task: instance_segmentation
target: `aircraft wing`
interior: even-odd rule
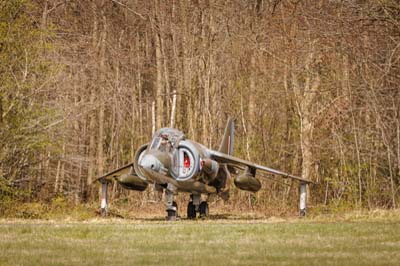
[[[220,163],[225,163],[231,166],[243,167],[248,167],[251,169],[255,170],[259,170],[270,173],[282,176],[284,178],[289,178],[305,183],[310,184],[308,183],[313,183],[312,181],[296,176],[277,170],[264,166],[245,160],[232,156],[227,154],[212,150],[210,150],[211,156],[211,158]]]
[[[134,162],[127,164],[117,169],[111,171],[103,175],[95,180],[95,182],[98,181],[104,182],[103,181],[109,182],[113,180],[117,177],[124,174],[128,174],[133,172]]]

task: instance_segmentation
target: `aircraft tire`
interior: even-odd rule
[[[195,204],[194,206],[193,202],[189,202],[187,209],[187,218],[190,219],[195,219],[196,217],[196,213]]]
[[[177,220],[178,212],[178,207],[176,202],[174,201],[172,205],[177,209],[175,210],[167,210],[167,215],[166,220],[169,221],[175,221]]]
[[[200,217],[208,217],[209,213],[209,207],[207,202],[203,201],[204,202],[201,202],[199,207]]]
[[[167,213],[167,215],[166,220],[169,221],[177,221],[175,220],[177,219],[176,212],[172,210],[168,210]]]

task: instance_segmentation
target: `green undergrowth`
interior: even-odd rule
[[[336,221],[400,221],[400,209],[378,209],[372,210],[366,209],[344,208],[338,208],[326,206],[315,206],[309,209],[306,217],[300,218],[295,211],[283,214],[277,211],[273,211],[258,209],[237,209],[228,205],[211,205],[209,220],[226,220],[230,221],[241,220],[254,220],[311,221],[323,222]],[[103,219],[100,214],[99,203],[95,202],[83,204],[74,204],[62,197],[56,197],[48,202],[29,202],[7,201],[0,201],[0,219],[38,220],[83,221],[95,219],[99,218]],[[165,217],[165,205],[161,202],[157,202],[140,205],[135,205],[116,203],[109,205],[108,217],[103,220],[114,219],[124,220],[128,222],[135,220],[163,220]],[[184,203],[180,206],[178,214],[182,220],[186,220],[186,211]]]
[[[98,211],[94,204],[72,204],[68,202],[62,198],[56,198],[49,202],[0,202],[0,217],[4,218],[29,219],[56,219],[60,220],[67,219],[78,220],[76,221],[86,220],[98,216]]]

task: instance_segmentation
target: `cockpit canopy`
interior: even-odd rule
[[[151,150],[158,150],[162,152],[171,152],[177,148],[179,144],[180,141],[185,139],[185,138],[184,134],[180,131],[176,129],[170,128],[162,128],[153,135],[153,138],[150,145],[148,149]]]
[[[184,181],[193,177],[200,170],[200,156],[194,145],[185,139],[184,135],[180,130],[169,128],[162,128],[154,134],[152,140],[148,146],[146,151],[143,150],[142,154],[137,156],[139,164],[146,153],[151,154],[161,161],[164,167],[168,168],[170,176],[179,181]],[[170,156],[165,156],[167,154]]]

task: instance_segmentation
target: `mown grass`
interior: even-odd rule
[[[400,220],[397,216],[387,219],[380,217],[369,219],[351,219],[335,222],[328,219],[295,219],[283,221],[274,219],[233,219],[166,222],[155,219],[142,220],[100,219],[83,222],[4,220],[0,221],[0,265],[400,265]]]

